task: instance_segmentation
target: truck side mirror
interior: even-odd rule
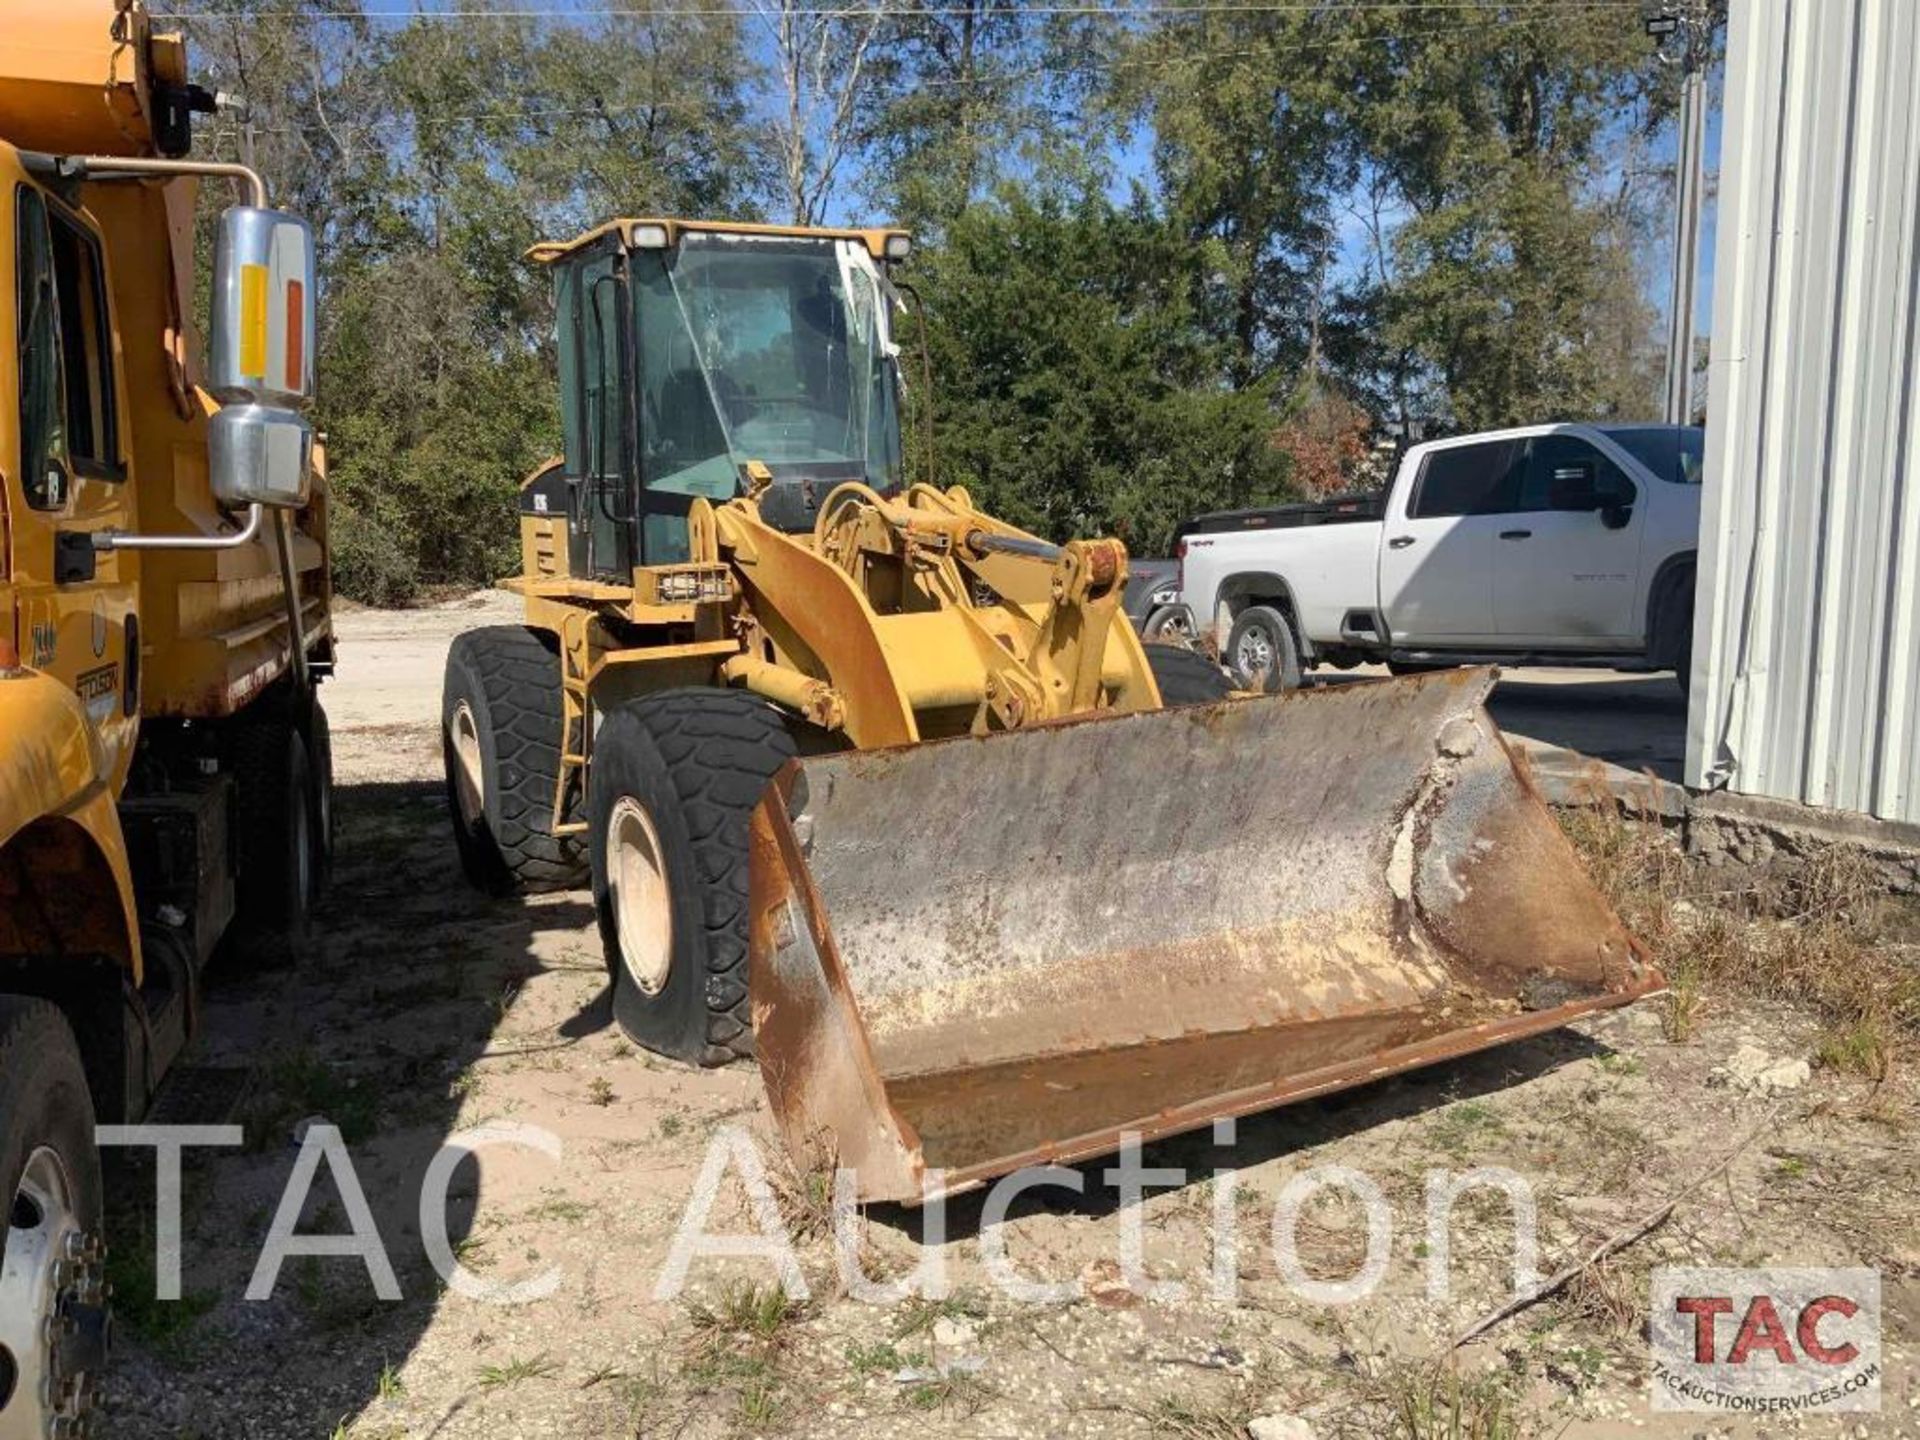
[[[315,255],[311,230],[303,219],[279,210],[234,206],[222,215],[216,241],[208,388],[223,405],[210,422],[210,481],[216,498],[224,505],[260,504],[295,509],[308,503],[313,433],[301,413],[312,401],[315,340]]]

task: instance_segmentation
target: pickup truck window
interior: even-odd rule
[[[1702,483],[1705,430],[1698,427],[1649,426],[1607,430],[1610,437],[1657,477],[1676,484],[1695,485]]]
[[[1558,511],[1590,511],[1596,508],[1596,498],[1602,503],[1628,505],[1636,498],[1636,488],[1623,470],[1589,442],[1575,435],[1553,434],[1536,437],[1531,443],[1531,453],[1517,508],[1521,512]]]
[[[1502,440],[1450,447],[1430,452],[1425,458],[1409,508],[1409,519],[1508,513],[1516,508],[1526,457],[1525,440]]]

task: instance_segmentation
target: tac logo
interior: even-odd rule
[[[1871,1269],[1750,1268],[1656,1268],[1651,1279],[1652,1408],[1657,1411],[1723,1411],[1737,1413],[1819,1413],[1878,1410],[1880,1390],[1880,1276]]]

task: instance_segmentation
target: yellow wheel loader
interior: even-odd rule
[[[216,102],[188,81],[182,37],[156,32],[139,0],[0,0],[0,529],[0,1436],[89,1435],[108,1329],[96,1123],[138,1122],[193,1032],[199,975],[218,945],[245,959],[296,953],[325,871],[331,837],[329,737],[313,684],[331,665],[324,505],[307,503],[320,460],[304,418],[313,350],[312,242],[303,222],[266,206],[264,188],[250,171],[188,159],[191,116]],[[195,186],[208,175],[245,186],[248,200],[219,217],[210,355],[201,357],[193,323]]]
[[[621,1027],[650,1050],[707,1065],[755,1054],[787,1142],[803,1163],[852,1165],[863,1199],[922,1200],[1038,1161],[1101,1154],[1126,1131],[1163,1135],[1501,1042],[1646,993],[1660,980],[1588,881],[1484,712],[1485,670],[1260,698],[1232,698],[1220,670],[1188,649],[1142,645],[1120,613],[1128,556],[1111,538],[1051,544],[979,512],[964,490],[909,482],[903,457],[894,267],[910,246],[902,231],[796,228],[623,219],[533,254],[555,272],[566,453],[529,479],[519,497],[526,623],[462,635],[450,655],[443,701],[449,797],[466,872],[487,890],[592,884]]]

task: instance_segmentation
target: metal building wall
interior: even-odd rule
[[[1709,424],[1686,780],[1696,787],[1724,782],[1735,791],[1920,822],[1920,338],[1916,306],[1920,293],[1920,0],[1733,0],[1729,33],[1709,387]]]

